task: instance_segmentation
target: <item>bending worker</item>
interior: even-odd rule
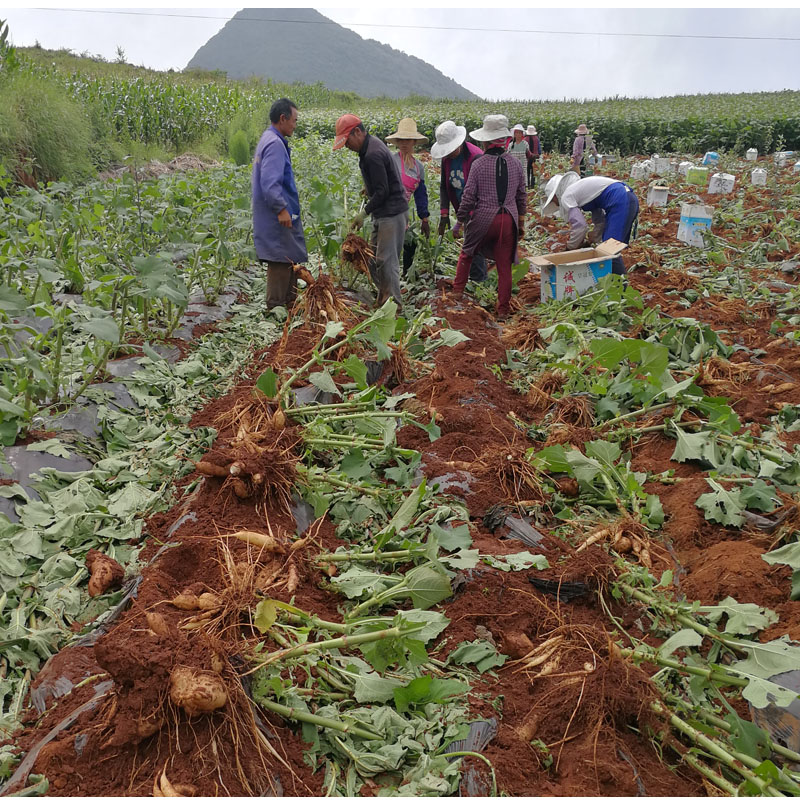
[[[554,175],[546,185],[547,200],[541,211],[544,216],[555,216],[560,209],[562,215],[570,224],[570,234],[567,249],[574,250],[584,246],[584,240],[593,245],[612,238],[628,244],[639,212],[639,203],[635,193],[629,186],[621,181],[601,176],[592,176],[577,180],[573,171],[564,175]],[[623,259],[619,256],[613,260],[612,270],[613,274],[626,274]],[[592,213],[593,231],[587,235],[588,227],[584,214],[587,210]]]

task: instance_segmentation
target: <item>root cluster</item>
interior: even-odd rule
[[[306,322],[324,324],[330,321],[346,321],[352,318],[352,314],[347,306],[338,295],[330,276],[322,272],[315,281],[307,269],[295,267],[295,272],[307,283],[307,287],[298,300],[296,306],[302,313]]]
[[[357,271],[362,273],[368,277],[370,277],[369,265],[375,254],[370,244],[361,237],[354,233],[350,233],[346,238],[342,244],[340,252],[342,261],[352,265]]]

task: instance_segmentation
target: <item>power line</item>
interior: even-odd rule
[[[322,25],[335,25],[341,27],[360,27],[390,29],[428,30],[491,33],[533,34],[550,35],[585,36],[706,40],[771,41],[800,42],[800,37],[756,36],[699,34],[642,33],[634,32],[612,32],[521,29],[451,26],[372,23],[349,23],[342,25],[331,20],[297,20],[273,19],[237,16],[232,18],[210,15],[188,14],[172,14],[156,12],[139,12],[115,10],[88,9],[34,8],[30,10],[53,12],[58,11],[76,13],[84,13],[171,18],[301,24]]]

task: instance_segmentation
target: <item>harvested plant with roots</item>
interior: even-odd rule
[[[338,295],[330,276],[323,273],[315,280],[306,267],[294,266],[295,273],[307,283],[307,287],[298,300],[296,307],[301,311],[306,322],[325,324],[330,321],[347,321],[352,318],[352,314],[348,307]]]
[[[370,278],[369,264],[374,257],[374,251],[369,243],[361,237],[354,233],[349,233],[341,246],[340,252],[342,261],[352,265],[355,269]]]

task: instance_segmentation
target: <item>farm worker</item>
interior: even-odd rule
[[[529,154],[529,147],[528,143],[524,137],[525,130],[521,124],[516,124],[512,130],[513,138],[509,143],[506,148],[509,153],[518,160],[524,171],[526,170]]]
[[[395,142],[397,150],[393,155],[410,207],[410,200],[413,195],[422,234],[427,240],[430,236],[430,231],[427,189],[425,183],[425,172],[423,164],[413,156],[414,145],[427,142],[428,138],[418,132],[415,120],[411,118],[404,118],[399,122],[397,131],[386,138],[386,142]],[[406,232],[402,258],[403,274],[405,275],[412,264],[417,245],[415,237],[410,227]]]
[[[431,156],[441,160],[440,205],[440,219],[437,232],[441,237],[450,226],[449,209],[452,204],[454,212],[458,213],[464,188],[469,176],[472,165],[476,159],[483,155],[479,146],[466,142],[467,131],[465,126],[457,126],[451,119],[441,123],[435,130],[435,142],[431,148]],[[477,282],[486,280],[488,270],[485,257],[476,252],[468,278]],[[460,235],[460,222],[453,229],[454,237]]]
[[[541,157],[541,145],[537,130],[532,123],[527,128],[525,137],[529,147],[528,159],[526,164],[527,170],[527,182],[528,188],[535,188],[534,164]]]
[[[588,127],[584,124],[580,124],[575,131],[576,136],[573,143],[571,169],[580,173],[581,178],[585,176],[586,169],[585,152],[587,148],[597,157],[598,152],[589,131]]]
[[[541,212],[546,216],[554,216],[560,208],[563,217],[569,221],[571,230],[567,250],[577,249],[583,246],[585,238],[592,245],[612,238],[628,244],[639,213],[639,203],[635,192],[621,181],[601,176],[592,176],[581,179],[570,178],[575,172],[569,172],[565,176],[557,175],[550,179],[546,187],[547,200]],[[622,258],[618,256],[613,260],[612,273],[622,275],[626,273]],[[584,215],[585,210],[591,212],[594,230],[587,236],[588,227]]]
[[[466,184],[458,211],[458,219],[465,227],[464,240],[458,262],[452,297],[457,299],[462,296],[474,254],[479,250],[490,253],[496,262],[498,277],[497,315],[501,319],[508,316],[512,285],[511,267],[516,258],[517,242],[524,235],[524,216],[526,212],[526,191],[524,170],[517,159],[505,150],[504,141],[509,135],[507,117],[497,114],[484,117],[482,127],[469,133],[473,139],[484,143],[485,155],[475,161]]]
[[[367,201],[364,211],[359,213],[353,223],[354,228],[362,226],[365,215],[370,214],[372,218],[371,243],[375,256],[370,265],[371,275],[378,290],[377,305],[382,306],[389,297],[393,297],[399,308],[402,304],[400,288],[400,261],[408,220],[408,199],[396,163],[387,145],[379,139],[367,133],[360,118],[352,114],[344,114],[336,121],[334,151],[344,146],[358,155]]]
[[[262,135],[256,149],[252,172],[252,199],[254,242],[258,259],[267,265],[267,307],[271,309],[280,306],[291,307],[297,295],[297,284],[293,265],[305,262],[308,257],[300,213],[299,197],[294,178],[288,141],[296,127],[298,112],[296,105],[286,97],[273,102],[269,114],[271,124]]]

